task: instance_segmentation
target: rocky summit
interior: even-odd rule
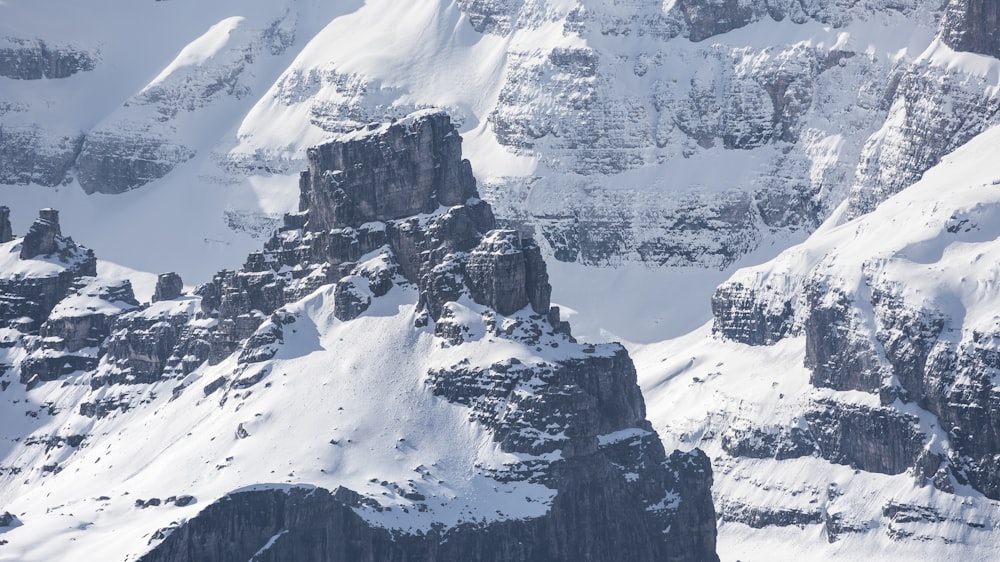
[[[1000,529],[1000,277],[997,146],[1000,127],[1000,4],[995,0],[363,0],[0,1],[0,560],[619,560],[996,560]]]
[[[66,499],[73,516],[112,522],[129,519],[116,556],[139,556],[142,561],[245,560],[716,560],[712,470],[706,456],[698,450],[667,454],[647,419],[631,357],[620,344],[580,344],[549,300],[551,288],[538,244],[519,231],[497,229],[490,206],[479,198],[469,162],[461,158],[461,138],[444,112],[423,111],[389,123],[372,125],[310,150],[309,170],[301,175],[301,209],[241,269],[221,272],[189,292],[174,272],[158,276],[152,303],[138,303],[128,282],[95,276],[93,255],[61,236],[57,212],[46,208],[26,235],[3,245],[23,268],[45,259],[32,276],[10,275],[3,292],[11,298],[33,299],[6,315],[5,398],[12,405],[48,397],[30,423],[4,429],[11,439],[7,459],[20,459],[2,470],[8,482],[4,502],[18,510],[20,526],[3,534],[27,559],[46,552],[30,549],[31,535],[45,535],[52,515],[31,508],[35,491],[95,479],[123,479]],[[251,476],[262,465],[259,452],[272,447],[266,432],[295,439],[293,457],[276,456],[262,466],[281,466],[282,475]],[[151,455],[126,436],[129,427],[173,434],[164,444],[181,456]],[[463,448],[463,438],[476,443],[461,460],[421,442],[423,430],[457,432],[451,446]],[[168,480],[144,479],[105,454],[113,449],[150,466],[143,475],[182,466],[186,469]],[[367,382],[363,393],[344,404],[327,382],[344,376]],[[336,421],[345,407],[368,423],[388,423],[380,432],[417,432],[392,438]],[[285,388],[290,375],[315,394],[314,409],[300,412]],[[380,347],[371,340],[372,322],[416,351]],[[413,409],[384,385],[397,384],[421,396],[422,409]],[[392,469],[372,459],[372,438],[393,449]],[[90,531],[74,540],[88,545],[108,540],[103,530]],[[66,278],[47,292],[35,288],[40,279]],[[190,417],[195,424],[180,432],[175,420]],[[341,361],[353,376],[325,366]],[[246,442],[257,443],[240,454],[229,450]],[[208,450],[220,463],[197,460]],[[473,490],[450,480],[471,479]],[[340,334],[332,345],[323,332]]]

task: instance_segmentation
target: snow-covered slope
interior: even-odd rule
[[[548,0],[194,2],[0,1],[0,204],[12,207],[13,233],[26,234],[39,208],[61,208],[63,228],[100,255],[100,263],[66,243],[63,258],[26,265],[16,252],[0,260],[3,281],[35,279],[62,302],[8,302],[13,327],[0,333],[6,383],[30,387],[11,399],[11,439],[37,432],[46,437],[9,446],[12,464],[0,471],[10,482],[29,480],[25,512],[57,526],[61,516],[42,513],[35,485],[71,487],[62,465],[93,423],[105,448],[125,428],[109,418],[137,419],[171,435],[182,403],[204,412],[219,394],[243,395],[244,405],[187,431],[216,445],[225,432],[255,434],[240,414],[272,400],[230,355],[250,337],[268,347],[276,336],[254,331],[265,321],[224,292],[248,290],[268,308],[309,301],[292,314],[326,350],[342,328],[329,316],[362,314],[358,325],[395,334],[433,356],[427,331],[413,328],[425,293],[380,296],[391,268],[382,254],[352,255],[323,272],[294,267],[317,237],[279,238],[282,251],[294,255],[280,275],[306,275],[289,300],[255,275],[273,266],[273,255],[255,251],[300,203],[300,171],[308,166],[308,148],[341,134],[427,107],[445,108],[459,124],[481,188],[501,224],[535,236],[557,282],[553,296],[587,339],[629,339],[667,445],[704,444],[715,460],[724,552],[742,560],[745,544],[766,555],[785,540],[804,545],[801,554],[905,556],[922,550],[912,538],[927,536],[935,555],[946,556],[948,540],[965,545],[970,556],[988,557],[996,519],[996,442],[991,252],[992,182],[986,139],[939,165],[938,160],[996,123],[1000,79],[994,3],[979,0],[822,2],[781,0],[576,1]],[[481,435],[441,413],[427,426],[464,435],[460,460],[491,466],[513,453],[477,449]],[[204,282],[218,292],[147,307],[159,271],[179,271],[190,288]],[[11,528],[14,557],[46,557],[42,526]],[[403,372],[384,375],[404,386],[434,370],[427,356],[400,351]],[[105,530],[123,522],[153,530],[151,513],[110,502]],[[196,386],[170,401],[161,374],[173,381],[229,381],[206,395]],[[498,327],[466,323],[487,312],[465,304],[450,311],[481,340]],[[716,291],[736,267],[768,260],[824,223],[815,236],[764,266],[742,271]],[[239,310],[226,326],[198,317],[201,305]],[[522,239],[510,230],[481,253],[502,255]],[[316,289],[332,276],[346,275],[331,305]],[[359,224],[354,241],[380,239],[387,231]],[[328,380],[313,362],[282,356],[303,372]],[[192,493],[199,505],[222,492],[206,484]],[[105,546],[136,554],[148,547],[125,541]],[[135,324],[112,335],[112,317],[130,317]],[[153,449],[116,449],[121,459],[150,455]],[[322,484],[365,480],[342,470]],[[259,476],[238,454],[226,454],[240,471]],[[185,345],[164,350],[147,344],[176,337]],[[106,357],[124,361],[95,375],[95,365]],[[804,541],[797,526],[835,542]],[[378,359],[359,355],[357,361],[381,373]],[[367,428],[395,436],[401,426]],[[448,522],[450,507],[427,517]],[[274,400],[295,401],[271,385]],[[752,532],[745,525],[782,524]],[[553,336],[562,351],[576,348]]]
[[[309,150],[309,170],[301,184],[302,207],[238,270],[221,271],[191,294],[173,273],[158,277],[152,302],[137,302],[130,281],[97,275],[95,254],[63,236],[57,211],[44,209],[25,237],[0,243],[0,417],[0,560],[106,559],[111,560],[344,560],[431,556],[438,560],[619,559],[714,560],[716,531],[708,459],[699,451],[667,454],[648,421],[631,359],[622,345],[578,343],[549,299],[551,289],[538,245],[514,230],[496,229],[490,206],[478,198],[469,162],[461,158],[461,140],[446,114],[426,110]],[[330,547],[305,554],[316,539]]]
[[[956,64],[947,44],[975,50],[977,28],[952,5],[942,33],[942,11],[925,3],[870,0],[850,5],[788,2],[568,2],[561,0],[369,2],[215,2],[209,7],[186,0],[146,3],[104,0],[50,3],[61,17],[47,18],[33,2],[13,0],[3,3],[0,56],[1,197],[15,212],[15,230],[23,232],[35,209],[47,206],[78,209],[65,224],[115,264],[141,270],[177,270],[185,279],[206,279],[217,263],[235,264],[297,206],[296,182],[307,148],[344,131],[430,106],[447,109],[460,124],[484,192],[505,223],[534,231],[556,259],[602,265],[728,267],[756,248],[787,245],[797,232],[809,231],[849,195],[856,214],[912,182],[926,169],[992,121],[997,76],[987,63]],[[121,232],[128,232],[132,244],[120,244]],[[158,246],[155,263],[148,248]]]
[[[841,212],[805,241],[763,265],[742,270],[715,293],[716,322],[670,342],[633,348],[652,419],[668,447],[703,447],[714,461],[721,555],[742,559],[946,559],[995,560],[1000,521],[1000,495],[996,484],[998,368],[996,346],[998,327],[1000,167],[995,157],[1000,128],[981,134],[925,174],[923,179],[865,216],[845,221]]]

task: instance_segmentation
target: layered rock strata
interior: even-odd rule
[[[331,492],[300,485],[235,492],[209,505],[195,517],[153,537],[145,560],[245,559],[352,560],[357,557],[480,560],[715,560],[715,518],[710,491],[713,473],[702,451],[667,453],[647,420],[631,357],[619,344],[588,345],[576,341],[550,300],[551,287],[538,244],[518,231],[497,228],[490,206],[479,198],[469,162],[461,159],[461,139],[445,113],[424,110],[390,124],[370,126],[310,151],[310,169],[302,175],[300,212],[285,216],[284,226],[237,271],[222,271],[187,295],[178,275],[160,275],[151,304],[138,304],[128,283],[79,277],[51,312],[34,312],[31,318],[40,328],[20,363],[21,383],[34,388],[79,371],[90,386],[81,403],[69,405],[74,415],[96,425],[124,414],[137,415],[165,384],[175,398],[191,391],[222,406],[231,401],[241,404],[278,381],[273,370],[295,352],[285,344],[304,324],[302,302],[332,301],[332,321],[349,326],[375,310],[384,315],[387,295],[412,294],[415,310],[404,330],[431,337],[450,359],[426,372],[420,382],[427,397],[467,408],[469,422],[478,425],[511,461],[496,467],[475,467],[475,477],[503,485],[542,486],[554,495],[539,516],[460,521],[416,533],[373,523],[371,517],[393,510],[381,497],[340,488]],[[22,252],[41,257],[66,246],[55,211],[46,209],[21,243]],[[434,505],[421,492],[399,488],[406,513],[433,513]],[[477,349],[485,345],[497,360],[483,363]],[[252,431],[240,423],[234,438],[250,439]],[[217,373],[193,390],[187,388],[206,372]]]

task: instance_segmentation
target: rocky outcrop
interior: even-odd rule
[[[83,141],[76,163],[80,185],[86,193],[118,194],[136,188],[167,174],[178,164],[188,160],[194,156],[194,151],[184,146],[152,134],[130,133],[126,131],[90,131]]]
[[[175,299],[180,296],[183,290],[183,282],[180,276],[173,272],[159,274],[152,299],[153,302]]]
[[[510,230],[494,230],[473,249],[465,266],[465,273],[473,299],[505,315],[510,314],[530,304],[536,312],[543,314],[548,313],[551,288],[547,282],[544,261],[538,248],[529,239],[526,243],[518,232]]]
[[[828,401],[818,401],[814,409],[804,415],[821,457],[838,464],[846,464],[865,471],[886,474],[900,474],[916,466],[920,475],[928,477],[933,475],[942,459],[938,458],[926,459],[922,457],[926,436],[919,431],[919,419],[915,416],[903,414],[892,408],[875,408]]]
[[[59,249],[56,242],[57,237],[61,237],[61,230],[59,224],[58,211],[54,209],[44,209],[39,212],[39,217],[30,227],[22,242],[20,256],[21,260],[30,259],[42,255],[51,255]]]
[[[953,50],[969,52],[1000,58],[1000,18],[1000,5],[991,0],[950,0],[947,4],[942,25],[942,38]]]
[[[760,17],[759,13],[755,13],[755,4],[737,0],[721,0],[698,1],[683,0],[674,4],[674,9],[681,13],[687,26],[688,38],[692,41],[701,41],[710,37],[743,27]]]
[[[714,509],[708,495],[712,480],[708,458],[700,452],[664,454],[658,438],[648,425],[631,361],[623,348],[616,346],[589,357],[551,366],[506,362],[481,371],[458,367],[430,373],[429,383],[436,394],[471,408],[471,417],[489,426],[505,451],[539,454],[560,450],[562,459],[549,465],[539,463],[496,474],[498,478],[538,481],[558,490],[549,512],[541,517],[482,524],[467,523],[423,533],[390,532],[368,524],[349,508],[362,506],[362,498],[349,490],[266,490],[231,494],[176,530],[142,560],[240,559],[241,551],[232,550],[234,540],[263,560],[300,560],[335,561],[369,557],[376,559],[421,558],[440,560],[622,560],[714,560]]]
[[[91,379],[91,386],[96,387],[111,384],[138,384],[155,382],[167,375],[183,375],[191,372],[210,357],[214,340],[212,332],[187,325],[198,316],[188,307],[153,307],[124,314],[114,320],[111,337],[106,341],[107,354],[105,361],[107,368]]]
[[[803,329],[806,335],[806,347],[805,366],[811,369],[810,381],[813,385],[838,390],[859,390],[877,394],[884,377],[876,345],[865,332],[866,325],[861,314],[852,304],[851,298],[835,287],[830,287],[821,282],[813,282],[807,288],[808,315]]]
[[[42,382],[51,381],[75,371],[89,371],[95,369],[106,350],[106,341],[110,334],[116,316],[138,306],[129,281],[113,281],[84,277],[78,279],[69,295],[58,303],[40,327],[38,340],[28,340],[27,346],[28,356],[20,363],[20,382],[30,388]]]
[[[221,271],[212,282],[197,288],[203,314],[219,318],[218,327],[213,331],[210,361],[214,364],[235,352],[240,342],[251,336],[266,318],[283,305],[299,299],[321,285],[338,281],[334,294],[336,314],[341,320],[352,320],[365,311],[373,299],[383,295],[396,283],[409,282],[419,286],[422,305],[433,319],[441,317],[443,305],[467,293],[479,304],[500,306],[507,315],[531,304],[540,315],[548,312],[550,289],[539,247],[529,240],[514,239],[510,255],[504,254],[507,246],[492,248],[490,240],[509,235],[497,234],[483,238],[496,225],[489,205],[478,199],[469,163],[461,158],[461,138],[445,113],[424,111],[387,125],[372,126],[345,135],[341,140],[309,150],[309,171],[301,175],[300,213],[285,217],[285,226],[265,244],[265,251],[252,254],[241,271]],[[498,265],[511,265],[510,273],[499,273]],[[491,275],[503,277],[499,287]]]
[[[361,132],[347,135],[341,142],[325,144],[310,150],[308,154],[309,171],[302,174],[300,210],[310,209],[309,229],[315,231],[347,227],[358,227],[367,222],[394,220],[433,211],[440,205],[449,206],[462,204],[477,192],[470,164],[461,158],[461,138],[455,131],[448,117],[440,112],[411,116],[387,126],[374,123]]]
[[[882,202],[918,181],[927,170],[939,163],[941,159],[996,123],[1000,114],[1000,98],[990,88],[988,80],[983,77],[945,69],[938,65],[922,63],[896,70],[890,78],[885,100],[887,115],[880,131],[866,141],[849,196],[849,217],[856,217],[872,211]],[[969,119],[968,115],[978,115],[977,119]]]
[[[781,340],[794,329],[794,315],[791,301],[768,302],[769,295],[762,295],[757,291],[737,281],[720,285],[712,295],[711,306],[714,319],[712,331],[727,339],[750,345],[769,345]]]
[[[710,483],[710,467],[703,453],[673,454],[667,463],[670,475],[686,484],[670,502],[679,505],[674,547],[667,549],[648,540],[641,521],[647,517],[641,510],[623,509],[620,500],[623,488],[602,486],[602,475],[591,467],[567,470],[570,484],[565,483],[546,517],[486,524],[467,523],[448,529],[435,529],[417,535],[371,527],[353,509],[361,504],[361,497],[347,489],[271,489],[234,493],[208,507],[199,515],[170,533],[164,541],[140,560],[144,562],[182,562],[207,559],[222,561],[250,559],[265,561],[297,560],[323,562],[344,562],[356,560],[522,561],[535,560],[717,560],[713,543],[705,540],[706,534],[714,537],[714,511],[700,490]]]
[[[0,42],[0,76],[21,80],[58,79],[66,78],[80,72],[86,72],[94,69],[99,58],[95,53],[79,50],[69,46],[60,46],[50,45],[41,40],[29,40],[4,36]]]
[[[283,308],[319,286],[333,283],[334,316],[347,323],[359,317],[398,284],[413,286],[419,294],[417,327],[434,322],[434,333],[452,347],[480,338],[475,325],[482,321],[490,335],[537,348],[559,348],[565,359],[527,364],[513,358],[481,369],[466,361],[427,373],[426,383],[434,394],[469,409],[469,416],[487,428],[502,449],[529,459],[489,471],[499,482],[522,481],[544,484],[557,492],[549,512],[539,518],[464,524],[420,534],[387,531],[364,521],[351,508],[367,505],[352,491],[263,490],[229,495],[168,535],[144,560],[184,560],[256,554],[257,559],[345,560],[357,557],[429,557],[439,560],[621,559],[714,560],[715,525],[710,493],[712,478],[708,458],[699,451],[667,455],[648,421],[631,359],[620,345],[589,346],[576,343],[549,304],[550,286],[540,251],[530,238],[511,230],[495,230],[490,207],[476,197],[475,184],[460,153],[460,139],[445,114],[424,112],[387,126],[371,127],[310,151],[310,171],[302,176],[302,209],[285,219],[285,226],[238,271],[224,271],[195,292],[201,299],[195,316],[216,322],[200,332],[179,316],[155,316],[152,311],[169,300],[121,316],[107,354],[120,374],[91,384],[146,382],[167,374],[179,355],[203,357],[214,365],[239,350],[238,370],[205,387],[206,395],[222,390],[224,396],[254,388],[269,375],[266,362],[276,355],[297,319]],[[145,354],[134,345],[135,338],[149,338]],[[200,354],[178,349],[202,341]],[[315,539],[325,546],[306,547]]]
[[[44,208],[23,239],[6,242],[11,253],[17,251],[16,263],[7,263],[8,271],[0,271],[0,324],[14,324],[19,330],[30,332],[37,330],[49,315],[58,302],[67,296],[78,278],[88,276],[96,276],[96,258],[91,250],[79,246],[70,238],[62,236],[58,220],[58,211]]]
[[[284,218],[284,226],[237,270],[223,270],[187,296],[177,274],[161,274],[151,303],[138,305],[129,283],[71,276],[75,283],[45,314],[35,311],[40,330],[25,343],[26,358],[19,362],[22,383],[31,388],[81,370],[89,385],[72,411],[95,424],[141,408],[172,378],[172,398],[191,391],[222,406],[273,387],[274,367],[287,359],[286,341],[299,330],[316,302],[343,329],[375,309],[393,290],[411,300],[402,327],[416,337],[453,351],[443,365],[418,374],[429,400],[463,406],[506,456],[503,463],[473,467],[475,475],[497,485],[544,487],[553,494],[542,509],[524,517],[466,518],[417,533],[386,529],[363,516],[392,510],[375,496],[340,490],[263,489],[233,494],[207,507],[201,514],[156,535],[144,560],[257,559],[327,561],[361,557],[451,560],[715,560],[715,514],[711,499],[712,470],[702,451],[667,453],[648,420],[634,365],[625,348],[617,344],[590,345],[577,342],[550,302],[551,289],[541,250],[531,238],[515,230],[496,228],[490,205],[479,199],[469,162],[461,159],[461,139],[445,113],[424,111],[387,125],[367,127],[310,151],[309,171],[301,176],[301,210]],[[50,262],[70,257],[79,249],[60,233],[57,212],[46,208],[21,244],[22,259]],[[421,514],[434,509],[421,492],[399,488],[398,493]],[[484,366],[475,347],[496,341],[501,360]],[[252,439],[255,431],[251,424],[239,423],[234,438]],[[199,368],[209,374],[196,390],[186,390]],[[164,505],[155,498],[136,500],[136,510]],[[523,350],[534,360],[517,359]]]
[[[51,187],[60,185],[66,182],[67,175],[74,165],[82,146],[84,137],[82,133],[69,133],[46,130],[37,125],[12,126],[0,124],[0,183],[16,185],[38,184]]]
[[[9,242],[13,239],[13,235],[10,220],[10,209],[5,206],[0,206],[0,244]]]

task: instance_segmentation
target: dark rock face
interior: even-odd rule
[[[50,187],[63,184],[81,149],[83,142],[83,134],[69,134],[47,131],[38,126],[0,126],[0,183],[18,185],[26,185],[32,183]]]
[[[309,229],[316,231],[347,227],[358,227],[367,222],[393,220],[433,211],[440,205],[451,206],[461,204],[477,193],[469,162],[461,159],[461,140],[445,113],[431,113],[417,118],[409,117],[382,130],[380,124],[370,124],[368,133],[376,131],[380,134],[355,134],[344,141],[322,145],[308,151],[309,171],[303,174],[300,211],[311,210]]]
[[[821,283],[813,283],[807,289],[808,316],[804,326],[806,337],[806,351],[805,366],[811,369],[810,381],[813,385],[838,390],[858,390],[877,393],[882,384],[883,374],[874,341],[863,334],[863,322],[848,296],[836,289],[828,287]]]
[[[96,276],[96,258],[91,250],[76,245],[71,238],[62,237],[58,221],[58,212],[50,208],[40,211],[40,217],[31,226],[27,235],[21,241],[20,260],[32,260],[41,256],[54,266],[45,273],[7,278],[0,271],[0,323],[7,325],[16,322],[19,330],[30,332],[38,329],[58,302],[67,296],[78,278],[88,276]]]
[[[191,327],[186,324],[196,316],[184,310],[164,310],[154,314],[145,309],[123,314],[114,320],[111,337],[106,341],[107,353],[106,361],[112,368],[106,375],[92,378],[91,385],[97,387],[107,384],[127,384],[155,382],[165,375],[188,374],[208,359],[212,347],[211,336],[207,331]]]
[[[76,162],[79,182],[86,193],[118,194],[139,187],[166,175],[178,164],[188,160],[194,156],[194,152],[188,148],[151,135],[128,134],[105,131],[95,131],[88,134],[84,140]]]
[[[722,436],[722,446],[730,455],[753,458],[772,458],[780,460],[816,455],[834,463],[848,465],[864,471],[886,474],[900,474],[915,466],[920,477],[932,477],[943,459],[925,452],[924,445],[927,436],[919,431],[919,418],[888,407],[872,407],[840,402],[832,399],[823,399],[812,403],[804,415],[805,427],[748,428],[741,430],[731,428]]]
[[[993,0],[950,0],[947,5],[943,22],[942,38],[953,50],[971,52],[1000,58],[1000,4]]]
[[[350,508],[358,506],[359,495],[340,487],[334,493],[321,489],[261,490],[232,494],[208,507],[196,517],[172,532],[162,543],[140,559],[144,562],[183,562],[199,560],[232,561],[245,560],[256,553],[255,560],[268,561],[294,560],[324,562],[343,562],[360,560],[517,561],[544,560],[716,560],[713,541],[705,542],[705,525],[691,526],[691,521],[709,521],[714,538],[714,508],[704,501],[705,494],[679,495],[678,542],[670,551],[645,539],[642,527],[629,526],[645,517],[641,510],[622,510],[619,494],[627,492],[619,487],[603,487],[602,475],[589,467],[566,470],[567,485],[561,489],[547,517],[500,522],[487,525],[464,524],[445,531],[434,530],[418,535],[395,533],[369,525]],[[699,485],[685,486],[681,490],[699,490],[711,481],[708,459],[699,452],[692,454],[676,453],[666,462],[671,474],[688,482],[701,478]]]
[[[817,445],[811,432],[807,429],[796,427],[780,427],[769,430],[754,427],[741,430],[729,429],[722,437],[722,447],[728,453],[734,456],[754,458],[772,458],[780,460],[809,456],[817,452]]]
[[[836,27],[842,27],[849,22],[850,13],[837,3],[821,2],[806,2],[794,0],[680,0],[674,4],[669,16],[681,21],[680,31],[692,41],[697,42],[743,27],[766,18],[776,21],[788,20],[801,24],[813,20]],[[886,9],[904,11],[910,7],[904,2],[887,3]]]
[[[718,334],[727,339],[750,345],[770,345],[780,340],[792,331],[794,324],[794,317],[791,302],[786,301],[777,306],[764,301],[756,291],[738,282],[721,284],[712,295],[711,305],[714,318],[713,333]]]
[[[13,240],[12,228],[10,221],[10,209],[5,206],[0,206],[0,244],[2,244]]]
[[[173,272],[159,274],[152,299],[154,302],[174,299],[180,296],[183,290],[183,282],[180,276]]]
[[[829,401],[821,401],[816,404],[817,408],[806,414],[806,419],[821,456],[834,463],[850,465],[865,471],[887,474],[899,474],[916,465],[921,459],[925,437],[917,428],[919,420],[914,416],[903,414],[892,408],[872,408]],[[936,459],[928,475],[933,475],[941,459]]]
[[[755,20],[755,11],[753,5],[744,1],[736,0],[682,0],[675,5],[675,9],[679,10],[683,14],[686,21],[690,40],[695,42],[745,26]]]
[[[242,559],[323,561],[344,560],[716,560],[710,461],[699,451],[667,455],[647,420],[633,362],[619,345],[583,346],[574,341],[548,301],[551,289],[538,245],[513,230],[495,230],[490,206],[476,198],[475,184],[460,153],[460,139],[444,114],[422,113],[391,125],[352,133],[341,142],[310,150],[310,171],[302,175],[302,212],[288,216],[282,229],[238,271],[224,271],[196,291],[201,300],[197,317],[217,319],[215,327],[200,332],[183,326],[187,318],[151,317],[149,310],[123,314],[117,322],[131,326],[110,339],[109,354],[135,382],[166,375],[178,356],[198,356],[217,363],[241,348],[237,373],[204,387],[206,395],[221,389],[247,389],[267,377],[267,367],[250,367],[274,357],[295,317],[281,308],[324,285],[333,284],[334,315],[343,322],[357,318],[398,283],[417,287],[420,326],[434,321],[434,332],[452,345],[462,346],[469,332],[455,302],[466,297],[487,308],[481,315],[490,334],[535,346],[578,346],[577,355],[557,362],[526,365],[515,359],[478,369],[464,362],[428,373],[427,383],[434,395],[469,408],[470,416],[492,431],[501,448],[509,452],[560,455],[557,461],[526,461],[490,473],[496,480],[539,482],[558,491],[548,514],[537,518],[460,526],[421,534],[394,533],[367,524],[351,508],[360,506],[360,496],[350,491],[266,490],[229,495],[171,533],[144,560]],[[199,341],[201,352],[178,351]],[[284,530],[262,553],[257,551]]]
[[[5,39],[9,46],[0,48],[0,76],[21,80],[56,79],[65,78],[77,73],[93,70],[96,65],[97,59],[94,54],[69,47],[51,46],[40,40],[26,40],[7,37]]]
[[[103,346],[110,333],[115,317],[122,312],[138,306],[130,281],[105,282],[86,277],[78,278],[67,298],[60,302],[40,328],[38,342],[28,344],[29,354],[20,365],[20,381],[30,387],[41,382],[54,380],[71,372],[92,370],[96,367],[105,350]]]
[[[536,312],[543,313],[548,312],[551,287],[547,284],[544,262],[538,247],[531,243],[525,244],[518,232],[510,230],[496,230],[487,237],[471,252],[465,268],[466,276],[473,299],[505,315],[515,312],[530,303]]]
[[[57,250],[56,238],[62,236],[58,218],[58,211],[51,209],[44,209],[39,212],[39,217],[31,226],[23,241],[20,255],[21,259],[30,259],[40,255],[50,255]]]

